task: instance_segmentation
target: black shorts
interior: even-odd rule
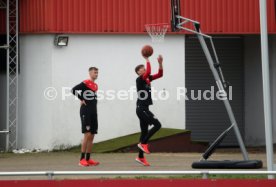
[[[136,111],[136,113],[140,121],[140,125],[146,126],[150,126],[154,124],[155,124],[155,123],[157,119],[153,113],[149,110],[149,106],[137,106]]]
[[[92,132],[90,133],[93,134],[97,134],[98,132],[98,125],[97,112],[95,108],[93,106],[92,108],[86,105],[82,105],[80,109],[81,124],[82,128],[82,133]]]

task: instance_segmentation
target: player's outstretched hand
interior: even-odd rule
[[[163,63],[163,59],[162,55],[159,55],[157,59],[159,64],[162,64]]]
[[[143,56],[146,61],[149,61],[149,58],[145,56]]]

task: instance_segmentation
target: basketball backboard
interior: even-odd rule
[[[176,17],[179,16],[180,16],[180,0],[171,0],[171,28],[172,32],[179,30],[177,27],[180,23],[180,19]]]

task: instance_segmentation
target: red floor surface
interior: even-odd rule
[[[171,179],[173,180],[165,179],[150,179],[146,180],[130,179],[122,180],[120,179],[116,180],[108,179],[103,180],[45,180],[29,180],[7,181],[0,181],[0,187],[13,187],[17,186],[24,187],[77,187],[75,186],[82,187],[92,186],[95,187],[143,187],[149,186],[152,187],[184,187],[182,186],[189,187],[248,187],[276,187],[276,180],[267,180],[263,179],[259,180],[239,180],[209,179],[200,179],[196,180],[194,179]]]

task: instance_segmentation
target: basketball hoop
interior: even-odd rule
[[[169,24],[165,23],[160,23],[158,24],[146,24],[145,26],[146,30],[150,36],[151,38],[153,43],[160,43],[164,41],[164,37],[169,27]]]

